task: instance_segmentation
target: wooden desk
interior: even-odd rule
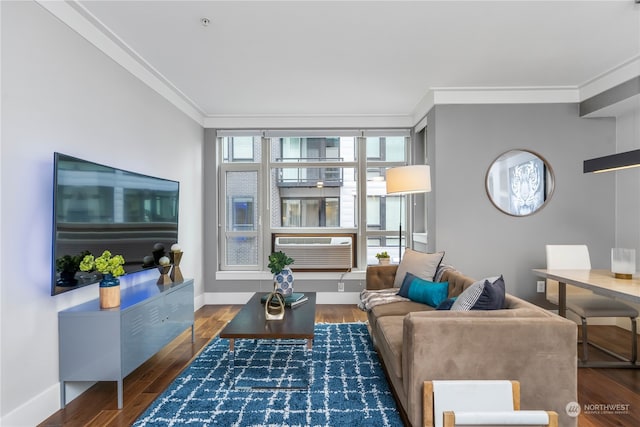
[[[566,284],[590,290],[597,294],[609,297],[621,299],[638,304],[640,304],[640,279],[634,277],[632,280],[616,279],[610,271],[604,270],[588,270],[534,269],[533,272],[538,276],[558,281],[559,313],[561,316],[566,317]]]
[[[534,269],[533,272],[538,276],[558,281],[558,299],[559,315],[566,317],[566,284],[589,290],[602,296],[624,300],[640,305],[640,279],[634,278],[630,280],[616,279],[611,271],[603,270],[572,270]],[[578,367],[596,367],[611,368],[618,367],[639,369],[640,364],[623,359],[623,362],[606,362],[579,360]],[[621,357],[600,346],[590,342],[589,344],[617,358]]]

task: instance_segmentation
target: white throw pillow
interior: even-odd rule
[[[476,303],[480,297],[484,289],[485,283],[485,279],[475,282],[471,285],[458,296],[453,304],[450,309],[452,311],[469,311]]]
[[[444,256],[445,252],[429,253],[424,253],[415,251],[407,248],[404,253],[395,275],[394,283],[394,287],[400,288],[407,272],[412,274],[424,280],[433,281],[436,272]]]
[[[474,309],[480,310],[499,309],[503,308],[505,291],[503,277],[501,276],[486,278],[475,282],[460,294],[451,307],[450,311],[468,311]],[[487,294],[483,297],[483,293]],[[481,302],[477,302],[483,298]]]

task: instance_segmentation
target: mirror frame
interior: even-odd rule
[[[485,190],[488,198],[494,207],[500,211],[510,216],[517,217],[525,217],[533,215],[543,209],[548,203],[550,201],[555,190],[555,174],[549,162],[537,152],[527,149],[515,148],[503,152],[496,157],[491,163],[487,169],[485,177]],[[523,152],[534,156],[542,162],[543,166],[544,192],[544,199],[541,205],[536,208],[532,212],[524,214],[520,214],[510,211],[508,207],[500,206],[498,202],[492,197],[489,184],[490,174],[496,163],[499,160],[506,155],[515,152]]]

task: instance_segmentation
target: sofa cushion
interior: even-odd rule
[[[407,272],[411,273],[417,277],[427,280],[432,281],[441,262],[444,256],[444,252],[430,253],[423,253],[407,248],[404,253],[402,260],[398,267],[395,275],[393,288],[394,287],[400,288],[401,287]]]
[[[421,279],[416,277],[411,281],[408,294],[410,300],[423,303],[435,308],[443,301],[447,299],[448,291],[448,282],[433,282]]]
[[[392,374],[399,378],[402,378],[402,348],[404,321],[404,316],[387,316],[382,318],[378,319],[377,326],[379,334],[382,338],[377,344],[386,368]]]
[[[379,318],[387,316],[403,316],[411,312],[428,311],[434,310],[434,308],[421,303],[410,301],[404,301],[402,302],[397,302],[379,305],[372,308],[370,312],[375,318]]]
[[[489,278],[483,279],[474,283],[465,290],[456,300],[451,307],[451,311],[486,310],[502,309],[504,307],[505,293],[505,288],[504,281],[502,276]]]

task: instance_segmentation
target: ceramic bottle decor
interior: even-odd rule
[[[294,279],[291,269],[285,268],[278,273],[274,275],[274,290],[284,296],[292,295],[293,291],[293,287]]]

